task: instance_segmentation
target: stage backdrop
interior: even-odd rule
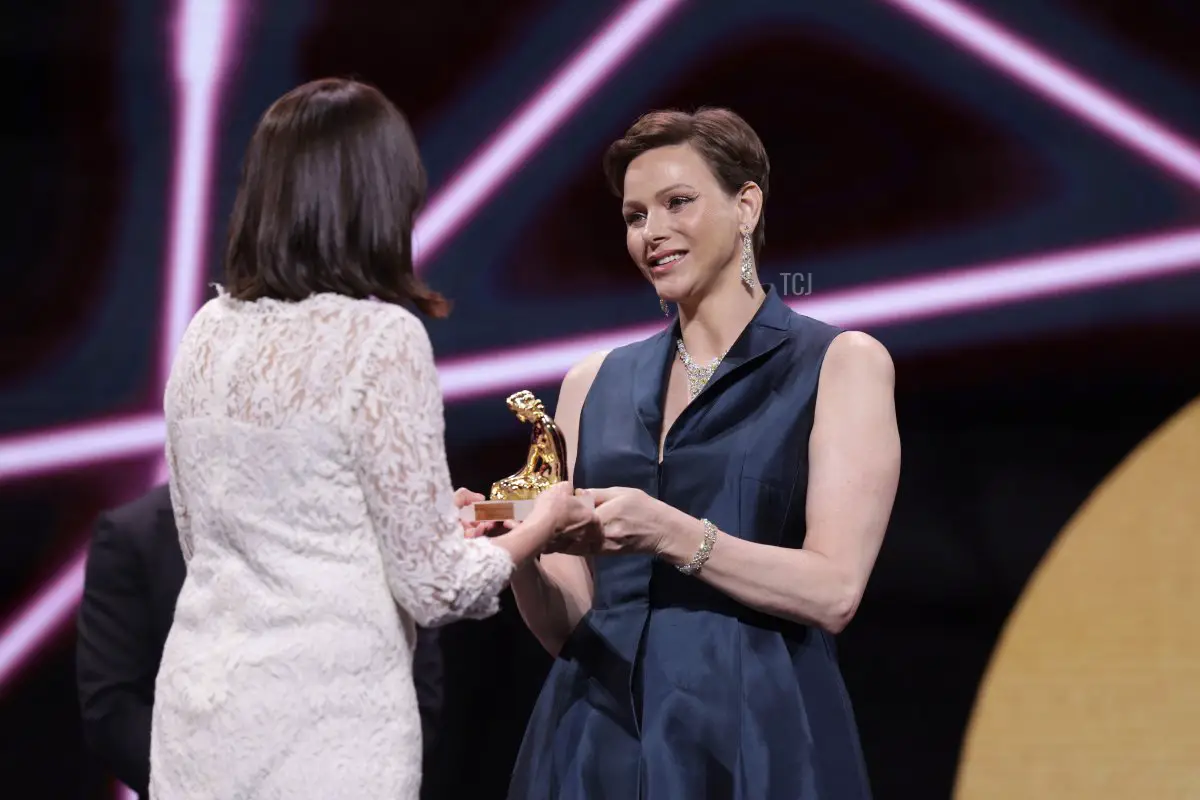
[[[420,273],[456,302],[454,315],[430,326],[445,395],[454,480],[478,489],[519,467],[528,436],[502,403],[512,390],[531,388],[552,407],[561,375],[582,354],[654,333],[663,324],[656,300],[627,259],[619,209],[599,171],[603,149],[646,109],[729,105],[760,131],[773,163],[761,273],[799,312],[875,334],[896,357],[905,468],[892,526],[862,610],[839,644],[878,798],[1197,796],[1198,654],[1191,648],[1194,567],[1196,412],[1167,421],[1200,394],[1200,132],[1199,8],[1170,0],[844,0],[837,2],[674,0],[390,3],[379,0],[49,0],[4,8],[0,50],[10,69],[4,173],[9,187],[0,318],[0,781],[34,797],[112,797],[113,783],[84,756],[73,686],[73,625],[90,525],[97,511],[133,498],[162,478],[161,386],[181,332],[216,278],[242,149],[265,106],[297,82],[328,75],[357,76],[381,87],[413,121],[430,174],[431,195],[416,232]],[[448,628],[449,704],[441,766],[429,780],[448,796],[498,797],[547,662],[508,602],[498,618]]]

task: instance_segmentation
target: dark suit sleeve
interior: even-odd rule
[[[413,667],[413,674],[422,726],[424,755],[427,763],[435,746],[444,701],[444,670],[438,630],[418,627]]]
[[[120,536],[107,516],[102,515],[97,523],[86,567],[84,591],[78,619],[77,660],[77,681],[85,737],[92,750],[123,783],[144,795],[148,783],[152,697],[145,687],[150,686],[157,669],[157,656],[154,650],[147,584],[141,561],[132,543]]]

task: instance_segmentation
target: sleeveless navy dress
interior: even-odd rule
[[[510,784],[509,800],[866,800],[870,793],[852,709],[837,665],[833,637],[824,631],[757,612],[651,556],[631,555],[594,558],[595,601],[556,659],[531,716]],[[634,486],[697,518],[708,518],[727,534],[770,545],[799,549],[804,542],[808,451],[820,366],[838,329],[792,312],[769,287],[767,297],[701,394],[687,406],[667,435],[661,466],[657,457],[666,380],[675,351],[678,324],[647,340],[613,350],[604,361],[584,402],[573,478],[577,487]]]

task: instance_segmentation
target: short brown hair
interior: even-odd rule
[[[604,171],[610,187],[618,197],[623,195],[624,176],[631,162],[640,155],[659,147],[689,144],[699,152],[724,190],[732,196],[748,182],[755,182],[760,188],[765,202],[769,188],[769,159],[760,138],[747,122],[733,111],[723,108],[702,108],[692,113],[676,110],[656,110],[641,116],[620,139],[611,144],[604,157]],[[755,255],[759,253],[765,240],[765,208],[761,213],[752,237]]]
[[[269,298],[296,302],[321,291],[397,303],[412,303],[421,313],[440,318],[449,312],[449,302],[423,284],[414,274],[412,236],[416,214],[426,199],[427,179],[412,130],[402,113],[376,88],[351,80],[325,79],[304,84],[282,96],[264,113],[248,146],[230,224],[225,260],[226,288],[235,299]]]

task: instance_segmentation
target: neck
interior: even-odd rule
[[[725,279],[700,296],[678,304],[681,335],[690,356],[696,361],[702,363],[719,357],[729,349],[756,313],[766,296],[761,284],[757,283],[751,290],[741,282],[740,273],[732,271],[733,281]]]

